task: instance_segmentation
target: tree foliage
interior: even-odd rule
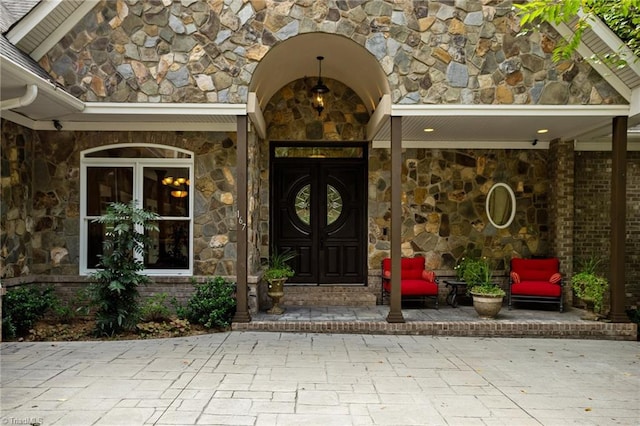
[[[608,27],[621,39],[636,57],[640,56],[640,0],[534,0],[514,5],[521,20],[521,25],[525,32],[532,29],[539,29],[540,24],[545,22],[553,24],[568,23],[578,16],[578,21],[572,29],[574,33],[571,39],[558,44],[553,53],[554,61],[569,59],[577,49],[584,33],[591,25],[596,16],[603,20]],[[613,54],[597,57],[591,59],[621,67],[625,66],[627,62],[622,51],[625,46],[621,46],[619,50]]]

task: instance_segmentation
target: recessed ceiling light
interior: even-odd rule
[[[539,134],[543,134],[548,133],[549,130],[547,129],[541,129],[537,130],[538,135]]]
[[[424,128],[423,131],[428,133],[429,132],[433,132],[434,130],[434,128]]]

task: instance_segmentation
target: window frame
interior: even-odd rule
[[[91,167],[131,167],[133,171],[133,199],[138,207],[142,207],[144,203],[144,169],[148,167],[187,168],[192,189],[195,188],[194,171],[194,153],[183,149],[165,145],[141,143],[125,143],[101,146],[81,151],[80,156],[80,218],[79,271],[80,275],[89,275],[99,269],[87,267],[89,224],[96,216],[87,215],[88,201],[86,193],[87,189],[87,169]],[[188,208],[190,213],[186,216],[161,216],[163,220],[183,220],[189,223],[189,254],[188,267],[184,269],[144,269],[143,273],[150,276],[193,276],[194,252],[193,234],[194,228],[194,204],[195,194],[193,190],[189,197]],[[148,158],[116,157],[112,158],[102,157],[87,157],[87,155],[102,151],[127,147],[146,148],[156,148],[173,151],[187,155],[187,158]],[[137,254],[136,257],[143,261],[144,257]]]

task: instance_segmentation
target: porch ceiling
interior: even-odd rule
[[[611,143],[611,129],[613,116],[628,115],[628,106],[537,106],[493,105],[481,107],[477,105],[422,105],[410,106],[394,105],[392,109],[392,115],[403,116],[402,129],[403,147],[434,147],[482,145],[486,147],[525,148],[546,148],[549,141],[558,138],[567,140],[576,139],[578,148],[586,143],[595,144],[602,148]],[[373,139],[375,148],[389,146],[391,126],[387,119]],[[630,150],[640,149],[640,132],[635,132],[630,122],[629,143]],[[538,134],[539,129],[547,129],[548,133]],[[425,132],[425,128],[435,129],[431,132]]]

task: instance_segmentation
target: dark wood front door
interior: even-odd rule
[[[297,274],[287,283],[310,284],[364,284],[366,280],[366,163],[364,158],[272,158],[271,237],[277,251],[293,250],[298,254],[293,262]]]

